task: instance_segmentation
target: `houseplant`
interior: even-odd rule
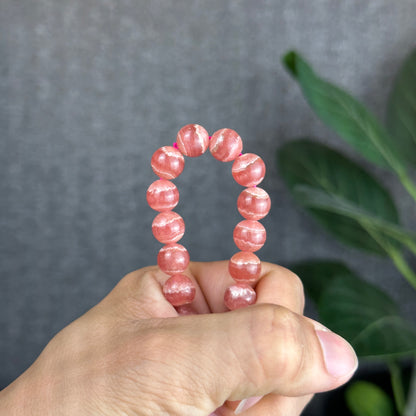
[[[390,371],[393,397],[374,383],[355,381],[346,390],[346,399],[351,413],[356,416],[414,416],[416,412],[416,327],[401,316],[399,307],[388,294],[365,280],[349,267],[341,262],[322,259],[295,264],[292,268],[303,280],[306,292],[316,305],[322,322],[348,340],[352,344],[360,358],[376,360],[384,363]],[[394,200],[379,180],[358,164],[337,151],[312,139],[305,138],[288,142],[277,150],[278,169],[296,202],[306,209],[322,227],[343,243],[373,255],[389,257],[399,272],[393,278],[405,277],[411,290],[416,290],[416,273],[410,264],[416,254],[416,233],[401,226],[397,209]],[[394,83],[387,107],[386,125],[382,124],[363,104],[342,89],[320,77],[300,54],[290,50],[282,59],[285,67],[299,85],[307,101],[318,117],[366,159],[391,172],[416,202],[416,185],[410,176],[416,164],[416,49],[405,60]],[[405,381],[402,372],[402,361],[411,359],[415,362],[410,380]]]

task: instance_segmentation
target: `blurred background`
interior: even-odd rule
[[[398,203],[406,225],[416,228],[416,218],[411,199],[389,174],[363,161],[320,122],[308,107],[299,89],[281,65],[281,57],[288,49],[298,49],[321,74],[345,87],[383,119],[389,88],[403,59],[415,45],[415,0],[388,1],[274,0],[180,0],[170,1],[116,0],[0,0],[0,388],[5,387],[31,364],[52,336],[99,301],[129,271],[154,263],[160,244],[152,237],[151,224],[155,214],[146,204],[145,190],[156,178],[150,167],[150,157],[158,147],[172,144],[180,127],[191,122],[203,125],[210,134],[223,127],[233,128],[243,137],[244,151],[260,154],[269,169],[262,185],[272,197],[272,210],[263,222],[269,238],[258,256],[263,260],[286,265],[298,260],[321,257],[343,259],[400,301],[407,318],[415,316],[414,294],[389,261],[364,255],[337,243],[295,205],[276,170],[275,152],[285,142],[308,135],[341,150],[358,160],[386,184]],[[233,228],[240,219],[235,203],[241,188],[232,181],[229,163],[221,164],[207,154],[195,160],[187,158],[185,172],[175,181],[182,195],[177,210],[185,218],[187,230],[183,241],[193,260],[204,261],[228,258],[237,251],[232,239]],[[319,414],[320,402],[318,398],[304,414]]]

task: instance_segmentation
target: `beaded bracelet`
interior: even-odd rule
[[[259,156],[251,153],[242,154],[242,141],[238,133],[231,129],[223,129],[216,131],[211,138],[202,126],[190,123],[179,130],[176,141],[173,146],[163,146],[152,155],[151,166],[154,172],[160,179],[151,184],[146,195],[149,206],[160,213],[156,216],[152,224],[152,232],[156,239],[165,245],[160,250],[157,257],[157,262],[161,270],[170,276],[163,286],[163,295],[173,306],[178,307],[191,303],[195,296],[196,288],[191,279],[183,274],[189,263],[190,257],[186,247],[176,243],[184,236],[185,226],[183,218],[173,210],[179,202],[179,191],[171,180],[179,176],[183,171],[185,162],[184,156],[197,157],[201,155],[209,148],[214,158],[223,162],[233,162],[232,175],[235,181],[246,188],[240,194],[237,201],[238,212],[246,219],[237,224],[233,233],[234,242],[241,251],[233,255],[229,261],[229,273],[236,283],[225,290],[224,302],[228,309],[232,310],[254,304],[256,300],[256,293],[252,286],[261,276],[261,260],[253,253],[262,247],[266,240],[266,231],[263,225],[258,221],[267,215],[272,205],[268,193],[257,186],[265,176],[265,164]]]

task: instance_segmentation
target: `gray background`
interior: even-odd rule
[[[150,168],[150,159],[156,148],[173,143],[180,126],[198,122],[210,132],[228,126],[241,134],[246,150],[263,156],[269,171],[263,185],[274,201],[270,215],[263,222],[268,232],[268,242],[259,253],[261,259],[286,265],[293,261],[313,257],[341,258],[399,299],[408,317],[414,315],[414,294],[388,261],[363,255],[336,243],[295,206],[278,175],[274,160],[276,147],[287,141],[305,135],[313,135],[359,159],[312,115],[299,90],[280,64],[281,54],[293,47],[305,55],[319,72],[352,91],[382,118],[390,85],[402,59],[415,44],[416,1],[412,0],[313,0],[169,1],[155,0],[0,0],[0,388],[10,382],[34,360],[48,340],[60,329],[99,301],[127,272],[155,262],[159,245],[151,235],[150,224],[155,214],[146,204],[145,191],[155,177]],[[187,159],[185,173],[176,181],[182,196],[177,210],[186,220],[187,232],[183,240],[193,260],[228,259],[236,250],[232,240],[232,229],[240,219],[235,206],[240,187],[231,180],[230,164],[220,164],[207,154],[196,160]],[[366,164],[386,185],[397,198],[404,224],[416,227],[415,207],[391,175]]]

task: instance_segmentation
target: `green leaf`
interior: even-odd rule
[[[383,247],[383,241],[389,236],[383,233],[380,227],[375,227],[374,223],[378,222],[391,225],[397,232],[398,227],[398,215],[394,202],[385,188],[361,167],[338,152],[318,143],[304,139],[287,143],[278,150],[278,162],[280,173],[298,203],[305,207],[326,230],[330,232],[341,241],[356,248],[362,249],[381,255],[386,255],[386,251]],[[332,205],[319,206],[315,199],[313,207],[311,201],[311,195],[314,191],[324,198],[322,203],[330,201]],[[368,225],[365,221],[368,217],[373,218],[371,233],[369,233]],[[395,240],[388,240],[389,244],[396,244]],[[345,210],[339,209],[339,203]],[[305,195],[305,188],[310,194]]]
[[[375,357],[388,359],[394,356],[411,354],[416,351],[416,329],[401,317],[397,306],[389,296],[375,286],[350,273],[338,276],[332,280],[321,296],[318,307],[321,320],[328,327],[348,340],[352,344],[358,356],[365,357]]]
[[[375,384],[363,381],[358,381],[349,386],[346,391],[346,400],[350,410],[354,416],[395,416],[394,404],[393,401],[387,393]]]
[[[294,188],[294,192],[298,199],[302,200],[303,205],[310,208],[317,208],[324,211],[336,213],[354,219],[368,229],[376,230],[377,232],[393,239],[402,244],[406,245],[416,253],[416,234],[408,231],[399,226],[390,223],[382,219],[373,216],[371,213],[367,212],[359,206],[355,205],[349,201],[335,195],[329,195],[323,191],[307,186],[299,185]]]
[[[396,173],[405,170],[398,157],[394,144],[385,129],[371,113],[359,102],[345,91],[316,75],[310,65],[296,52],[292,51],[283,56],[283,62],[288,70],[299,83],[305,97],[312,108],[322,121],[330,127],[365,157],[372,162],[384,167],[391,167]]]
[[[340,262],[328,260],[312,260],[301,262],[290,265],[290,269],[300,277],[304,286],[306,294],[313,300],[315,304],[319,303],[321,295],[326,288],[335,277],[341,275],[351,273],[347,266]]]
[[[393,300],[383,291],[354,274],[347,266],[340,262],[323,260],[301,262],[290,267],[302,279],[306,292],[316,302],[322,323],[347,339],[354,347],[358,355],[365,357],[376,357],[390,360],[391,356],[406,354],[416,351],[416,330],[400,316],[399,308]]]
[[[387,121],[387,128],[402,158],[414,166],[416,166],[416,48],[407,58],[399,72],[389,98],[386,121]]]

